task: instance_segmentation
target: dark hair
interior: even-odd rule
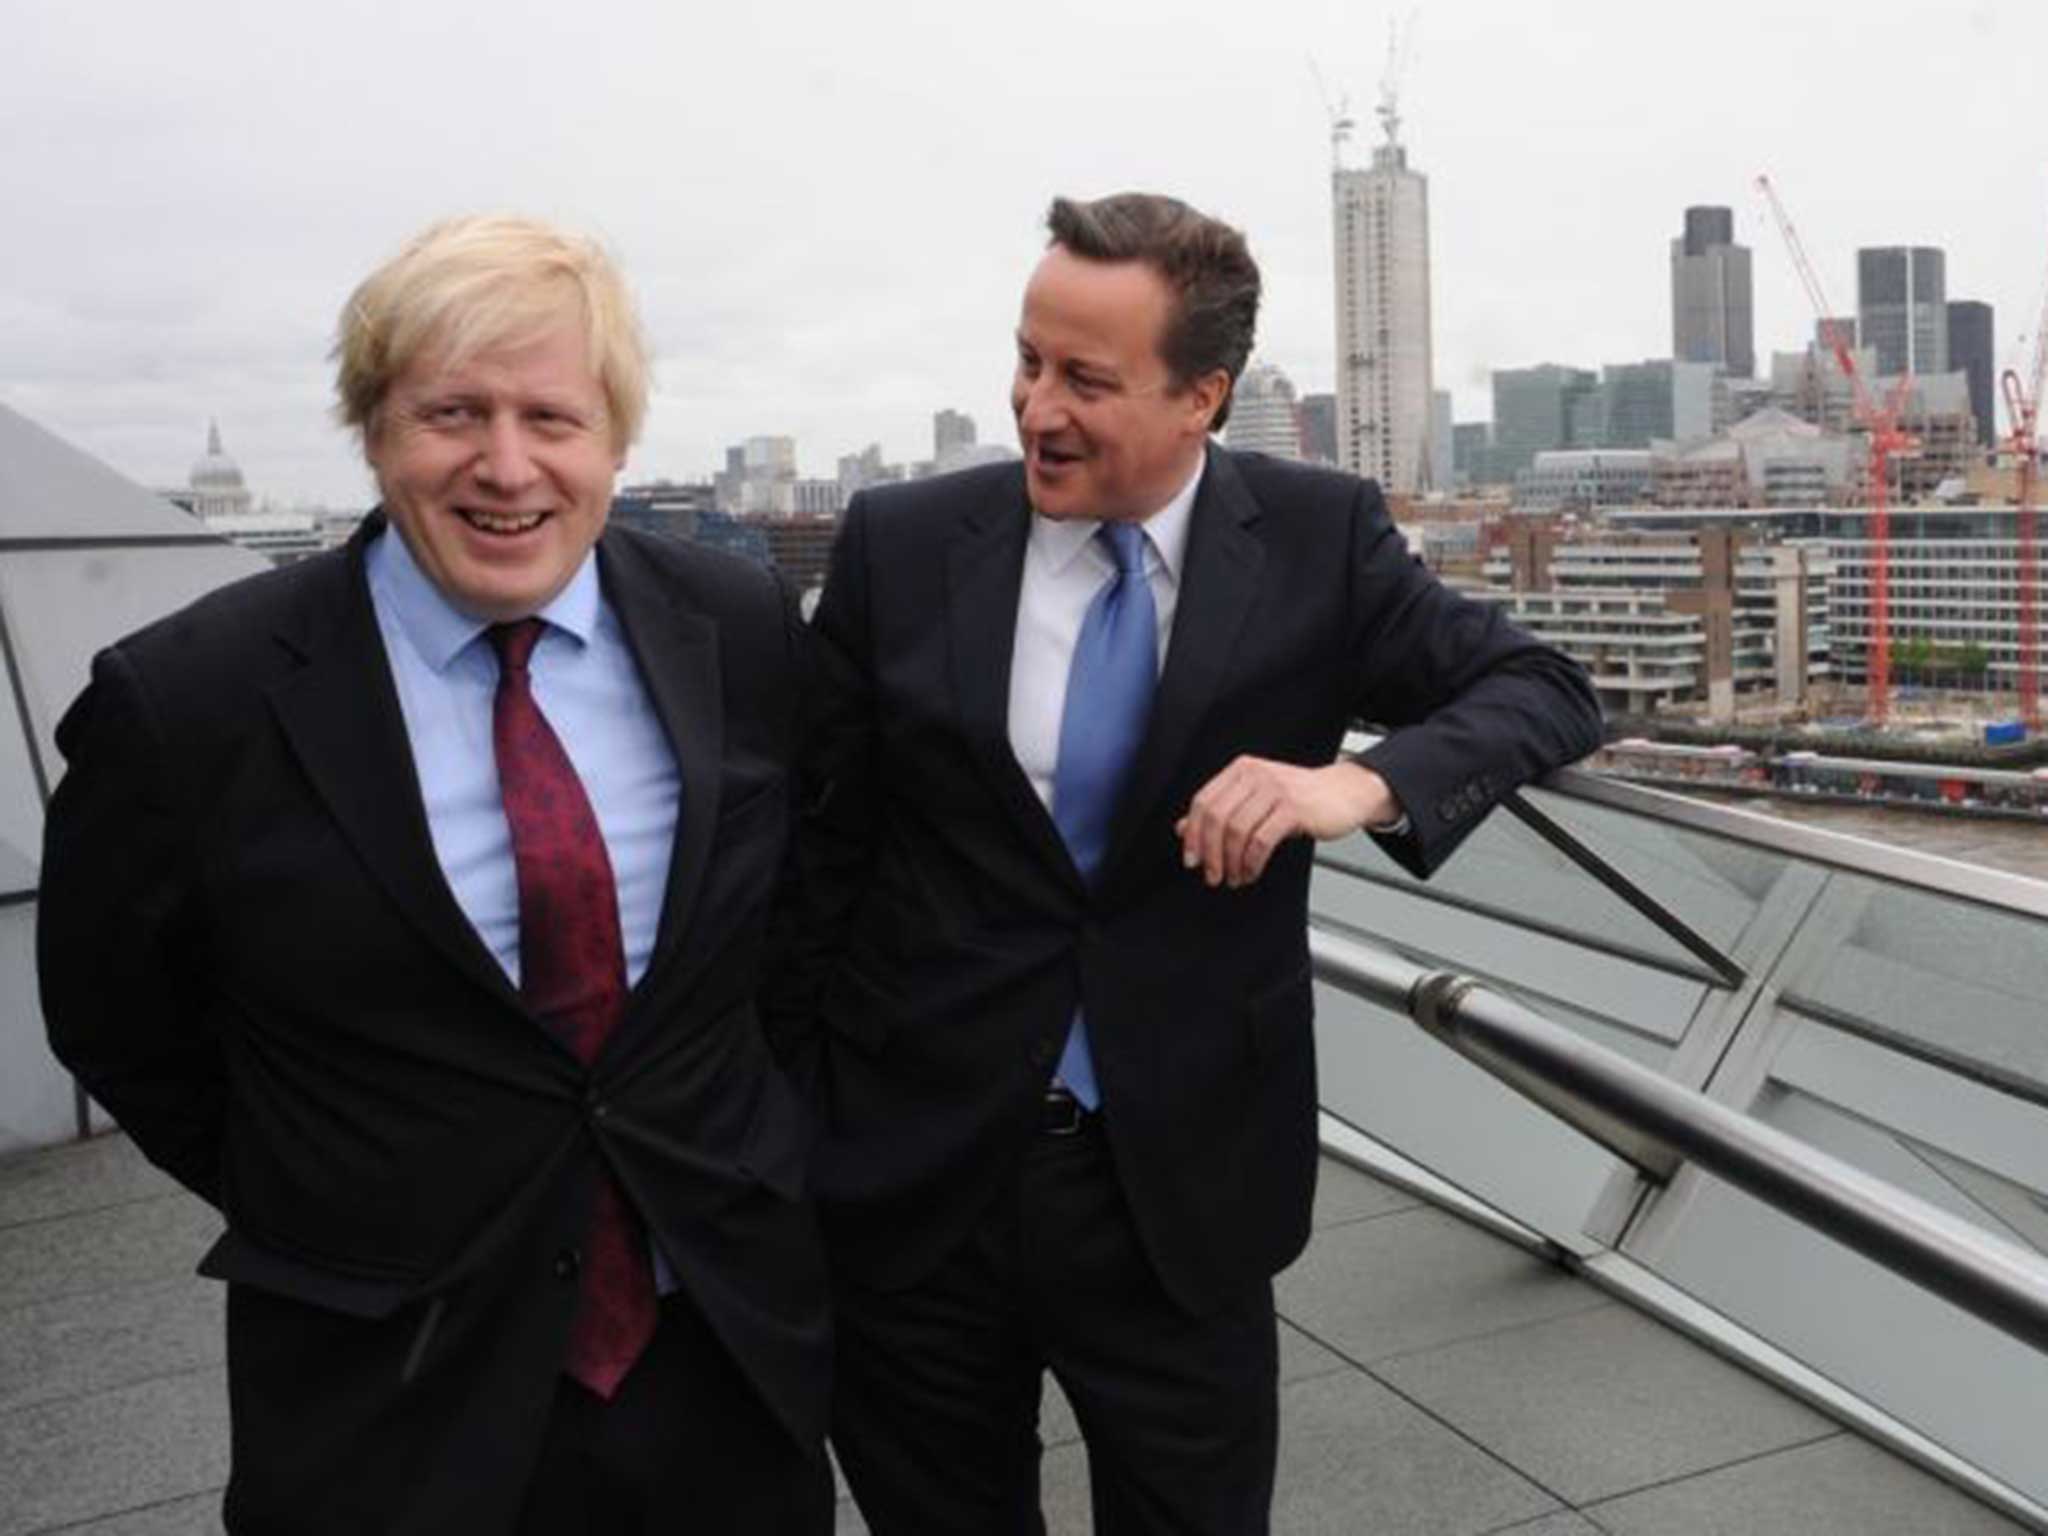
[[[1211,423],[1211,430],[1221,429],[1228,419],[1234,386],[1252,350],[1261,285],[1258,268],[1240,231],[1169,196],[1132,192],[1086,201],[1054,198],[1046,219],[1053,243],[1083,259],[1105,262],[1140,261],[1164,278],[1175,299],[1159,348],[1178,388],[1215,369],[1225,370],[1231,384]]]

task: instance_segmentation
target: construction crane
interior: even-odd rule
[[[2003,372],[2002,388],[2011,423],[2007,446],[2016,470],[2016,532],[2017,686],[2020,717],[2024,730],[2032,736],[2041,728],[2039,657],[2038,559],[2036,533],[2036,496],[2039,453],[2037,415],[2048,365],[2048,303],[2044,303],[2043,313],[2036,328],[2030,379],[2025,381],[2011,368]]]
[[[1356,126],[1354,119],[1349,115],[1349,97],[1339,99],[1334,107],[1320,70],[1312,56],[1308,59],[1308,66],[1317,88],[1330,129],[1332,171],[1345,169],[1347,157],[1347,146]]]
[[[1902,430],[1900,423],[1912,385],[1911,373],[1901,374],[1889,396],[1880,403],[1864,378],[1796,230],[1767,175],[1758,175],[1755,184],[1765,198],[1818,319],[1824,341],[1851,387],[1854,417],[1869,439],[1870,634],[1866,649],[1868,696],[1867,717],[1880,730],[1888,718],[1890,669],[1889,582],[1889,485],[1891,460],[1918,450],[1918,440]],[[1825,419],[1825,383],[1820,392]]]
[[[1379,85],[1379,102],[1374,110],[1389,145],[1398,144],[1400,119],[1398,103],[1400,83],[1412,55],[1417,14],[1412,9],[1404,18],[1389,20],[1387,58]]]

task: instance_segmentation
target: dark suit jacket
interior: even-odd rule
[[[381,517],[347,549],[231,586],[105,650],[58,735],[70,767],[50,806],[39,924],[43,998],[53,1046],[149,1157],[224,1211],[228,1230],[201,1270],[230,1282],[228,1358],[236,1451],[229,1516],[248,1530],[481,1533],[510,1528],[554,1393],[576,1294],[576,1254],[601,1167],[616,1174],[696,1304],[790,1431],[809,1445],[823,1432],[829,1342],[815,1220],[802,1194],[805,1117],[767,1052],[753,1002],[768,901],[784,850],[800,636],[771,575],[725,555],[614,529],[599,544],[600,573],[676,754],[681,780],[678,832],[655,953],[606,1049],[588,1070],[532,1016],[461,912],[438,867],[363,569],[363,548]]]
[[[1094,888],[1084,883],[1007,743],[1010,656],[1029,523],[1021,467],[1010,464],[863,494],[850,506],[813,628],[816,706],[807,733],[802,897],[776,1015],[781,1046],[813,1073],[826,1127],[814,1174],[836,1266],[884,1289],[916,1281],[959,1241],[1021,1154],[1076,1003],[1085,1006],[1115,1165],[1149,1256],[1172,1297],[1201,1311],[1283,1267],[1306,1241],[1318,1148],[1306,905],[1313,845],[1291,840],[1251,888],[1211,889],[1182,866],[1172,827],[1199,787],[1241,753],[1311,764],[1331,761],[1355,719],[1393,728],[1363,759],[1387,779],[1413,821],[1391,851],[1418,875],[1436,868],[1509,788],[1598,744],[1598,705],[1579,667],[1439,583],[1408,555],[1370,481],[1213,448],[1193,511],[1173,631],[1154,707]]]

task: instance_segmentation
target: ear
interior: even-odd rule
[[[1231,387],[1231,377],[1225,369],[1214,369],[1193,379],[1186,388],[1186,394],[1193,423],[1201,434],[1206,436],[1211,430],[1216,415],[1228,399]]]

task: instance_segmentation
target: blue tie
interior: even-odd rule
[[[1108,850],[1109,833],[1120,790],[1145,731],[1157,680],[1158,636],[1154,598],[1144,570],[1145,533],[1134,523],[1108,523],[1098,530],[1118,568],[1090,603],[1073,653],[1063,711],[1053,789],[1053,818],[1080,873],[1092,883]],[[1077,1009],[1058,1068],[1057,1077],[1087,1109],[1098,1108],[1100,1096],[1084,1019]]]

